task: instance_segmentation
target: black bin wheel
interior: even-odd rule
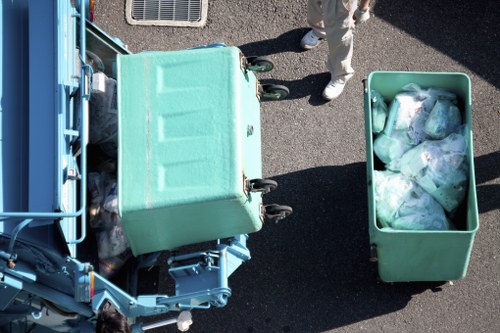
[[[285,86],[281,85],[269,84],[262,84],[260,87],[260,94],[261,100],[282,100],[286,98],[289,94],[289,89]]]
[[[278,183],[276,181],[268,179],[251,179],[250,182],[251,188],[251,192],[261,192],[264,194],[266,194],[274,190],[278,187]]]
[[[267,58],[263,57],[248,57],[246,58],[247,62],[247,70],[249,70],[255,72],[267,72],[271,71],[274,67],[274,65],[272,61]]]
[[[270,204],[265,206],[265,219],[277,222],[285,218],[290,215],[293,211],[291,207],[283,205],[274,204]]]

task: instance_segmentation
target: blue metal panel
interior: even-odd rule
[[[56,145],[56,129],[55,74],[56,58],[54,53],[55,47],[54,15],[55,15],[54,1],[30,0],[29,5],[29,111],[30,116],[29,121],[29,207],[29,211],[45,211],[49,212],[54,210],[55,187],[56,153],[55,149]]]
[[[12,211],[23,210],[27,208],[27,184],[26,179],[27,167],[27,128],[26,123],[28,108],[28,77],[27,64],[28,56],[27,6],[28,0],[18,1],[0,1],[0,10],[0,114],[0,211]],[[10,228],[0,220],[0,233],[8,233]]]

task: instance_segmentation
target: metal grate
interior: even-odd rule
[[[207,0],[127,0],[127,19],[129,23],[143,25],[160,25],[183,26],[203,26],[206,20],[207,4]]]

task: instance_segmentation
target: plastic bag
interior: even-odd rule
[[[414,147],[406,131],[399,130],[393,131],[391,136],[389,136],[384,133],[379,134],[374,141],[374,147],[373,147],[375,155],[383,162],[387,164],[394,160],[398,160],[403,154],[409,150]]]
[[[373,133],[380,133],[384,129],[388,112],[388,108],[382,96],[376,90],[371,90],[371,94],[372,98],[371,100],[372,104],[372,129]]]
[[[396,95],[389,107],[389,113],[386,128],[383,132],[390,136],[393,130],[408,130],[410,127],[415,117],[422,109],[422,100],[419,99],[417,94],[413,92],[404,92]]]
[[[94,91],[92,92],[89,104],[89,142],[93,144],[97,144],[109,157],[116,158],[118,146],[117,142],[118,124],[117,126],[118,121],[116,87],[116,80],[105,77],[105,92]]]
[[[403,86],[402,90],[413,93],[416,99],[422,101],[422,106],[428,114],[430,113],[435,104],[437,100],[448,100],[455,104],[457,98],[455,94],[445,89],[432,87],[427,89],[423,89],[418,85],[414,83],[410,83],[404,86]]]
[[[432,110],[438,100],[447,101],[450,103],[456,103],[456,95],[444,89],[436,88],[423,89],[415,83],[411,83],[406,85],[402,88],[403,92],[398,93],[390,105],[388,118],[386,126],[385,133],[390,136],[393,130],[402,130],[407,131],[412,144],[416,145],[430,138],[425,130],[425,126]]]
[[[401,206],[397,213],[397,217],[391,222],[391,227],[395,229],[404,230],[451,230],[451,225],[441,205],[430,195],[421,188],[415,185],[411,194]]]
[[[441,139],[458,129],[461,122],[460,112],[456,107],[452,107],[456,101],[456,95],[442,88],[435,88],[423,89],[415,83],[411,83],[402,87],[402,92],[398,93],[390,103],[385,127],[382,133],[374,140],[374,153],[386,164],[390,164],[390,170],[399,170],[399,158],[408,150],[429,139]]]
[[[457,106],[453,104],[450,100],[437,100],[424,126],[424,130],[428,137],[435,139],[443,139],[453,132],[457,131],[462,123],[460,111]]]
[[[383,163],[388,164],[392,161],[399,158],[407,151],[419,143],[420,143],[420,135],[413,129],[412,124],[419,120],[418,123],[422,123],[422,133],[426,117],[422,118],[421,112],[422,110],[422,101],[420,101],[418,95],[414,92],[404,92],[396,95],[389,107],[388,115],[385,127],[382,133],[377,136],[374,141],[374,153]]]
[[[388,171],[374,171],[374,197],[376,205],[376,215],[378,220],[382,227],[390,227],[401,205],[407,200],[416,184],[402,174]]]
[[[95,232],[96,236],[100,266],[102,265],[101,275],[112,274],[118,270],[124,262],[124,258],[128,258],[130,250],[128,240],[125,235],[121,221],[118,214],[117,187],[116,182],[109,174],[93,172],[89,174],[89,185],[90,199],[91,203],[89,213],[89,223]]]
[[[374,177],[376,212],[377,219],[382,227],[389,227],[402,230],[450,230],[450,224],[441,205],[419,186],[414,182],[400,173],[395,173],[388,171],[374,171]]]
[[[401,173],[415,181],[435,199],[441,204],[446,211],[451,212],[458,207],[465,197],[468,177],[468,166],[466,152],[466,143],[462,129],[461,133],[453,133],[443,140],[433,141],[426,141],[418,146],[408,151],[401,157],[400,164]]]

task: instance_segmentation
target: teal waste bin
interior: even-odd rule
[[[257,78],[243,66],[243,55],[237,47],[214,47],[165,52],[150,52],[118,57],[118,100],[119,114],[118,191],[119,213],[134,255],[174,249],[182,246],[259,231],[263,224],[262,194],[248,191],[248,180],[262,178],[260,115],[260,106]]]
[[[365,122],[369,223],[369,235],[373,258],[377,260],[379,277],[384,281],[389,282],[422,281],[445,281],[465,278],[475,236],[479,226],[474,168],[473,140],[472,129],[471,86],[469,77],[462,73],[397,72],[379,72],[371,73],[365,82],[364,99]],[[376,214],[376,204],[374,194],[374,171],[383,169],[383,164],[374,154],[373,148],[374,136],[372,128],[371,90],[376,90],[388,101],[392,100],[402,89],[407,83],[417,83],[421,88],[437,87],[447,89],[457,95],[465,126],[467,146],[467,159],[469,166],[468,188],[466,198],[458,210],[454,221],[459,227],[455,230],[448,231],[404,230],[397,230],[389,228],[383,228],[377,223]]]

